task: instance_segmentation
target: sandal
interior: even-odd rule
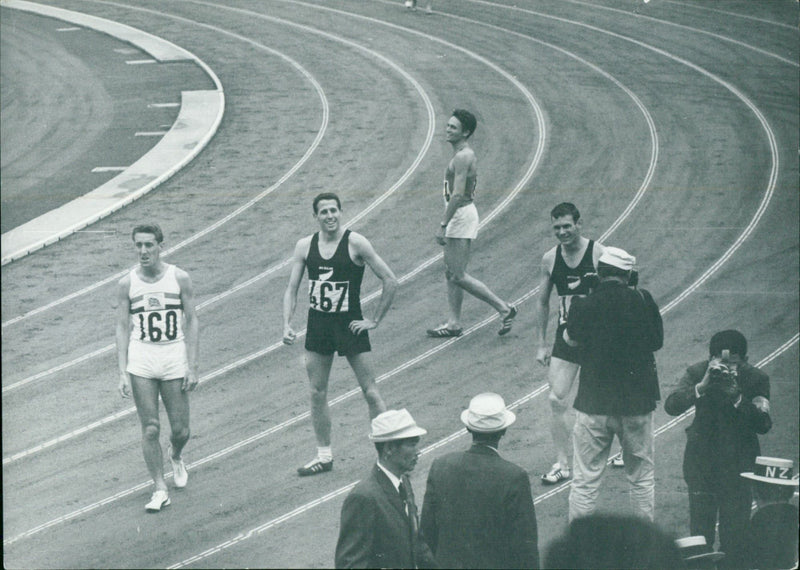
[[[510,309],[508,313],[502,320],[502,328],[498,331],[498,335],[502,336],[506,334],[511,331],[514,319],[517,315],[518,311],[513,305],[510,305]]]
[[[433,329],[428,329],[426,332],[427,336],[433,338],[437,338],[458,337],[462,335],[463,330],[462,328],[452,329],[447,328],[447,324],[445,324]]]

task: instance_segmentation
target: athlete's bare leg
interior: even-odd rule
[[[369,408],[369,414],[371,419],[375,417],[386,410],[386,406],[378,390],[375,380],[375,376],[369,361],[362,352],[358,354],[350,355],[346,357],[356,376]]]
[[[569,396],[580,367],[579,365],[556,357],[551,357],[548,372],[548,382],[550,386],[549,399],[551,410],[551,432],[558,462],[562,469],[569,469],[570,430],[566,420]]]
[[[167,490],[167,486],[163,472],[163,459],[162,450],[159,440],[160,430],[158,400],[159,394],[159,380],[144,378],[131,374],[131,384],[132,392],[140,420],[142,431],[142,445],[144,458],[149,472],[155,484],[156,490]]]
[[[457,287],[490,305],[503,316],[511,310],[511,306],[501,299],[482,282],[466,273],[466,267],[470,258],[471,240],[462,238],[446,238],[446,243],[444,247],[444,259],[448,284],[448,297],[451,313],[448,327],[453,328],[460,326],[461,308],[461,302],[464,296],[451,295],[450,291],[453,286]]]
[[[190,418],[189,397],[188,392],[181,389],[183,378],[167,381],[163,381],[159,384],[162,399],[169,419],[171,430],[170,442],[171,442],[173,459],[180,459],[182,450],[188,441],[190,436],[189,422]]]
[[[331,422],[327,396],[329,377],[333,359],[333,354],[327,355],[306,350],[305,362],[310,385],[312,423],[317,441],[318,447],[329,447],[331,443]]]

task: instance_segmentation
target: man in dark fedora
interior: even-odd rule
[[[753,471],[741,473],[741,477],[749,480],[756,505],[756,509],[751,518],[747,532],[749,563],[748,567],[766,570],[793,568],[798,568],[798,521],[800,517],[798,507],[790,502],[796,493],[800,482],[793,474],[793,460],[771,457],[757,456]]]
[[[502,397],[494,393],[484,393],[473,397],[469,406],[461,415],[461,420],[472,435],[473,441],[470,450],[452,453],[436,459],[429,471],[421,521],[422,536],[433,552],[439,566],[445,568],[539,568],[537,524],[528,475],[522,468],[500,457],[497,445],[507,429],[515,420],[515,414],[507,409]]]
[[[346,498],[342,508],[340,530],[335,556],[335,568],[428,568],[436,566],[430,550],[419,537],[418,513],[408,474],[414,469],[419,453],[417,449],[420,437],[428,432],[418,426],[408,410],[386,410],[372,420],[369,438],[374,444],[378,453],[378,459],[370,474],[358,483]]]

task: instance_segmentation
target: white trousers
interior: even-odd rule
[[[622,448],[626,474],[630,490],[630,502],[635,514],[654,520],[654,444],[653,413],[635,416],[618,416],[588,415],[576,410],[576,419],[573,430],[573,446],[574,450],[573,471],[569,501],[569,520],[593,514],[606,468],[613,439],[616,434]]]

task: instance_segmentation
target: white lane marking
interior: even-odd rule
[[[126,61],[124,62],[128,65],[138,65],[153,64],[158,62],[154,59],[143,59],[139,60],[131,60]]]
[[[83,28],[77,27],[63,27],[55,29],[58,32],[68,32],[81,30]]]
[[[141,53],[140,50],[133,48],[117,48],[112,51],[124,55],[130,55],[138,53]]]
[[[167,131],[152,131],[148,132],[136,132],[134,136],[137,137],[154,137],[158,136],[159,137],[163,136],[167,134]]]
[[[173,108],[180,107],[181,104],[177,102],[172,102],[174,103],[151,103],[146,106],[149,108]]]
[[[92,173],[96,173],[115,172],[127,170],[128,166],[105,166],[103,167],[96,167],[91,170]]]

